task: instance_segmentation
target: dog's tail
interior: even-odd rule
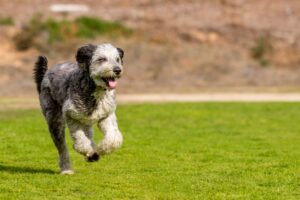
[[[34,74],[34,78],[37,88],[37,89],[40,94],[41,90],[41,84],[48,67],[47,65],[48,63],[47,58],[44,56],[39,56],[35,64],[33,72]]]

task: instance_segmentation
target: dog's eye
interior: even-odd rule
[[[120,60],[118,57],[116,60],[119,64]]]
[[[104,62],[108,60],[105,58],[100,58],[96,61],[100,62]]]

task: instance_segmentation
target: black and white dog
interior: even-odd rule
[[[66,122],[72,138],[74,142],[73,146],[76,151],[84,155],[86,160],[90,162],[97,161],[101,155],[107,154],[115,150],[121,146],[122,142],[122,135],[118,128],[115,113],[116,107],[115,94],[115,90],[117,83],[117,79],[121,77],[123,71],[122,60],[124,54],[123,50],[106,43],[107,44],[95,45],[89,44],[78,49],[76,56],[77,63],[66,63],[55,65],[52,69],[47,69],[47,58],[40,56],[35,65],[34,72],[34,76],[39,96],[40,104],[53,140],[59,154],[59,165],[61,174],[73,174],[68,151],[66,144],[64,131]],[[99,144],[95,144],[92,139],[93,135],[92,125],[96,123],[105,136]]]

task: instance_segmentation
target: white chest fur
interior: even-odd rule
[[[103,119],[115,111],[116,108],[115,95],[114,91],[107,91],[103,92],[95,92],[95,97],[97,100],[97,104],[92,113],[88,115],[88,114],[80,112],[76,107],[70,98],[65,103],[63,107],[64,113],[73,118],[81,122],[82,123],[91,125],[97,122],[101,119]]]

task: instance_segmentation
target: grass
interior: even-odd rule
[[[70,148],[73,164],[76,174],[72,176],[62,176],[58,174],[56,151],[48,134],[46,125],[39,110],[18,110],[0,111],[0,152],[0,199],[130,199],[271,199],[300,199],[300,127],[299,123],[300,115],[300,103],[202,103],[195,104],[121,105],[117,112],[120,127],[124,135],[124,145],[119,151],[109,156],[104,157],[97,163],[86,163],[81,156],[77,154]],[[96,134],[97,141],[100,136],[98,130]],[[68,136],[68,143],[71,148],[71,142]]]

